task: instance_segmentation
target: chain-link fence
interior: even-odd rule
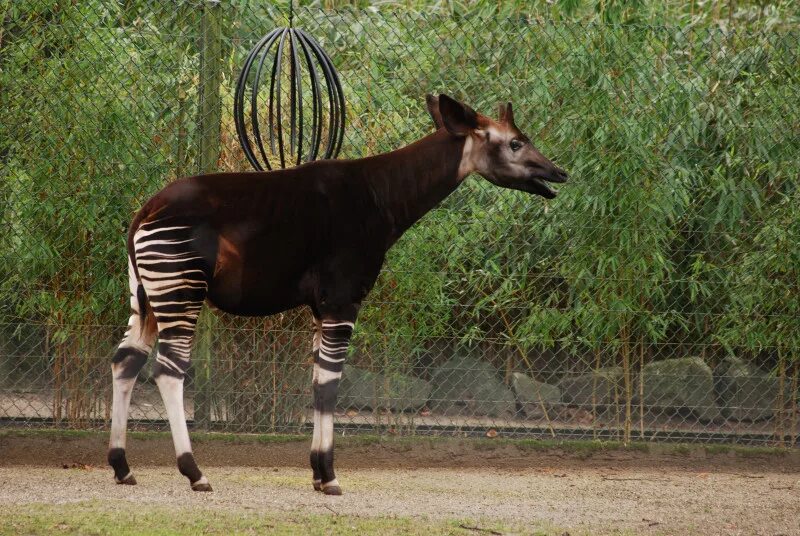
[[[293,23],[317,38],[339,70],[347,104],[343,158],[362,157],[402,146],[432,131],[423,94],[448,92],[487,114],[501,101],[513,100],[517,125],[573,177],[553,202],[496,187],[472,177],[395,245],[360,317],[339,395],[338,429],[418,433],[481,433],[525,436],[793,443],[797,435],[798,355],[800,348],[800,74],[800,30],[791,24],[666,26],[544,22],[526,16],[446,15],[408,11],[302,9],[294,11]],[[11,423],[104,428],[110,419],[110,360],[128,315],[125,234],[132,215],[150,195],[174,178],[207,170],[248,170],[232,124],[233,90],[244,56],[264,33],[287,22],[286,8],[254,2],[54,2],[0,2],[0,420]],[[310,425],[311,317],[304,309],[262,320],[203,313],[187,385],[187,411],[194,428],[243,432],[307,430]],[[144,375],[133,395],[133,427],[167,426],[155,385]]]

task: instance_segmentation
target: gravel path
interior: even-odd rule
[[[557,466],[549,470],[483,470],[423,469],[417,470],[357,469],[341,472],[346,494],[341,497],[326,497],[311,490],[308,471],[296,468],[215,467],[207,472],[216,490],[209,494],[192,493],[183,478],[171,467],[141,467],[135,472],[140,485],[131,487],[113,485],[109,469],[22,467],[0,468],[0,506],[36,503],[61,504],[95,500],[104,502],[112,511],[118,503],[131,502],[168,507],[263,511],[305,510],[311,513],[380,516],[424,516],[433,519],[477,519],[501,521],[515,525],[555,526],[577,533],[587,532],[593,534],[625,530],[638,534],[771,535],[800,533],[800,478],[796,475],[775,473],[739,474],[686,471],[605,471],[591,470],[563,473]]]
[[[470,448],[468,442],[410,446],[406,445],[342,446],[338,474],[346,495],[330,498],[311,490],[305,442],[270,445],[248,445],[211,442],[198,444],[198,458],[216,491],[207,494],[193,493],[172,464],[169,439],[135,441],[132,447],[132,465],[139,484],[134,487],[113,485],[111,471],[103,465],[103,437],[74,441],[5,438],[0,444],[0,510],[7,505],[64,504],[87,502],[112,509],[142,504],[197,511],[197,507],[249,513],[299,511],[329,515],[425,517],[436,520],[470,519],[519,527],[551,528],[557,534],[610,534],[763,535],[800,535],[800,475],[796,456],[767,456],[746,458],[729,455],[701,456],[603,451],[582,457],[557,451],[525,452],[506,445],[498,449]]]

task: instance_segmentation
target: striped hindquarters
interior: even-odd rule
[[[207,293],[211,273],[206,260],[198,250],[194,226],[170,224],[157,220],[142,224],[133,235],[134,258],[140,282],[144,289],[151,308],[158,324],[158,353],[156,359],[166,373],[182,377],[188,367],[193,337],[197,320]]]

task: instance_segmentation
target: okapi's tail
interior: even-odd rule
[[[149,306],[148,299],[140,277],[136,259],[135,242],[135,235],[147,213],[147,204],[135,216],[129,228],[127,239],[127,250],[131,265],[132,274],[137,284],[136,291],[136,295],[140,318],[140,325],[142,330],[146,329]]]
[[[149,306],[148,305],[147,298],[144,287],[140,281],[137,288],[137,300],[139,308],[140,320],[142,328],[143,330],[146,325],[147,319]]]

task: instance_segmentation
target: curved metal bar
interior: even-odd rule
[[[234,101],[234,117],[237,134],[246,157],[253,167],[258,171],[262,171],[263,169],[254,154],[244,122],[244,96],[247,79],[249,75],[251,66],[261,49],[263,49],[269,40],[279,32],[279,28],[270,32],[261,39],[248,55],[237,82]],[[254,85],[254,89],[258,86]]]
[[[297,96],[297,106],[295,107],[293,101],[292,108],[292,120],[294,120],[296,108],[298,119],[297,140],[297,157],[295,165],[300,165],[302,157],[304,127],[303,122],[302,76],[302,72],[297,50],[297,43],[298,39],[294,30],[290,30],[290,42],[292,54],[294,80],[296,89],[293,91]],[[292,140],[296,139],[292,134]]]
[[[297,32],[298,40],[301,46],[306,62],[307,67],[311,78],[312,104],[312,120],[310,150],[306,161],[312,161],[316,159],[319,149],[321,134],[317,128],[321,128],[322,120],[322,97],[319,90],[319,80],[315,66],[302,32]]]
[[[275,151],[275,110],[274,108],[275,104],[274,100],[275,92],[275,72],[277,71],[280,58],[276,53],[272,60],[272,68],[269,81],[269,150],[274,153]],[[269,51],[265,52],[265,54],[272,54],[272,46]],[[280,35],[283,35],[284,28],[280,28]]]
[[[333,141],[333,147],[330,158],[335,158],[339,153],[343,139],[345,127],[345,108],[344,93],[336,70],[330,58],[318,44],[316,45],[322,53],[324,61],[329,69],[335,91],[335,96],[338,106],[334,108],[337,115],[337,129],[334,130]]]
[[[326,53],[325,57],[328,63],[333,76],[333,80],[338,93],[338,106],[337,111],[340,119],[339,128],[337,132],[338,138],[334,145],[332,156],[334,158],[339,155],[343,141],[345,129],[345,121],[346,121],[344,93],[338,74],[331,60]]]
[[[248,79],[253,65],[260,54],[265,53],[270,49],[275,40],[280,35],[280,31],[275,31],[269,40],[260,50],[256,50],[251,59],[248,69]],[[263,143],[260,136],[254,136],[259,152],[263,153]],[[251,129],[255,126],[260,125],[257,117],[253,118],[252,109],[251,110]],[[259,84],[252,84],[252,91],[258,91]],[[272,169],[268,162],[265,158],[264,163],[268,169]],[[258,158],[255,151],[250,151],[253,153],[253,157],[258,161]],[[259,168],[263,169],[259,162]]]
[[[307,33],[306,35],[309,39],[309,43],[314,54],[323,70],[325,80],[328,91],[329,111],[329,131],[324,158],[332,158],[335,139],[338,128],[338,115],[336,111],[336,106],[337,100],[334,94],[336,90],[333,81],[333,76],[330,70],[329,65],[325,60],[326,55],[316,42]]]
[[[282,33],[278,46],[276,56],[277,60],[274,79],[276,88],[276,111],[277,119],[276,124],[277,130],[278,152],[281,168],[286,168],[285,161],[283,137],[281,106],[281,68],[283,56],[283,49],[286,37],[289,30],[285,28]]]
[[[295,48],[294,31],[290,28],[288,32],[289,38],[288,42],[289,52],[289,68],[290,72],[289,81],[289,113],[290,119],[289,142],[289,154],[287,160],[291,161],[293,155],[295,151],[297,128],[297,112],[296,108],[297,100],[296,80],[298,75],[296,67],[295,56]]]
[[[327,112],[328,134],[326,138],[326,146],[321,158],[331,158],[333,146],[334,136],[338,122],[335,106],[336,100],[334,95],[335,87],[332,81],[330,71],[327,64],[324,60],[324,53],[316,42],[310,35],[306,34],[309,45],[323,73],[328,101]],[[322,129],[322,124],[319,128]]]
[[[308,36],[311,41],[319,51],[321,55],[321,61],[326,72],[326,81],[329,85],[331,95],[337,106],[332,106],[332,112],[334,115],[332,134],[328,137],[333,143],[330,151],[327,151],[327,158],[335,158],[339,153],[343,139],[345,127],[345,106],[344,93],[336,70],[330,58],[312,36]]]
[[[236,91],[234,98],[234,117],[237,134],[248,161],[257,169],[260,167],[252,152],[249,139],[244,124],[244,119],[242,111],[243,107],[244,92],[251,62],[254,55],[257,51],[267,40],[273,32],[261,39],[254,49],[249,53],[245,61],[245,65],[242,70],[237,81]]]
[[[341,118],[340,127],[338,131],[338,140],[335,146],[333,154],[334,159],[338,155],[341,149],[343,142],[346,124],[346,110],[344,92],[337,72],[330,59],[328,59],[334,76],[334,80],[339,93],[339,113]]]
[[[265,61],[274,42],[278,37],[278,32],[274,32],[276,33],[266,45],[264,51],[259,61],[252,87],[250,107],[251,105],[251,126],[259,151],[268,170],[272,170],[266,152],[264,148],[260,130],[260,124],[258,118],[258,109],[257,100],[263,68]]]

